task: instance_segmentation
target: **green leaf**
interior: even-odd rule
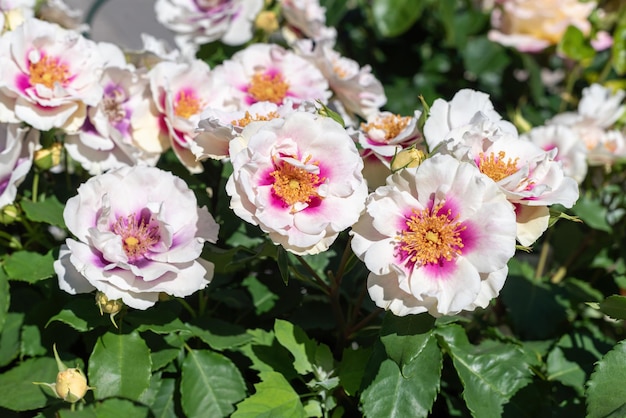
[[[47,322],[46,327],[53,322],[63,322],[79,332],[86,332],[101,326],[113,326],[108,315],[101,315],[99,310],[96,305],[93,297],[83,297],[77,296],[69,301],[65,307],[57,314],[51,317]]]
[[[294,357],[294,366],[297,372],[302,375],[313,371],[313,367],[310,360],[315,358],[316,344],[313,340],[309,339],[305,332],[300,328],[287,321],[276,319],[274,326],[275,336],[279,343],[292,353]]]
[[[623,12],[621,17],[613,35],[613,42],[611,51],[613,68],[617,74],[621,76],[626,74],[626,19],[623,18],[624,14]]]
[[[615,414],[626,409],[626,386],[624,383],[626,380],[626,339],[620,342],[599,361],[597,362],[594,370],[587,384],[587,418],[601,418],[623,416]]]
[[[38,253],[26,251],[18,251],[6,257],[4,261],[4,267],[10,280],[24,281],[32,283],[52,277],[55,274],[53,264],[55,260],[51,250],[44,255]]]
[[[561,54],[578,61],[590,59],[594,57],[595,51],[581,30],[577,26],[570,25],[566,30],[557,47]]]
[[[275,371],[280,373],[289,379],[295,378],[297,374],[292,361],[289,351],[277,341],[273,333],[258,329],[247,331],[253,338],[252,342],[241,347],[239,349],[252,363],[250,367],[254,370],[261,372],[270,371]]]
[[[600,302],[599,307],[602,312],[609,316],[613,318],[622,320],[626,319],[626,297],[618,295],[612,295]]]
[[[234,411],[234,404],[245,398],[246,390],[242,376],[236,366],[227,358],[221,354],[205,350],[190,350],[183,363],[181,383],[181,401],[183,409],[187,417],[227,417]]]
[[[0,367],[7,365],[18,356],[20,348],[20,333],[24,320],[24,314],[22,313],[9,312],[6,317],[5,324],[3,331],[0,335]]]
[[[154,307],[148,310],[131,310],[125,317],[125,321],[135,326],[138,332],[151,331],[157,334],[169,334],[181,331],[187,331],[187,327],[180,319],[181,306],[177,301],[173,300],[165,302],[161,302]]]
[[[175,405],[174,395],[175,391],[176,383],[175,379],[171,378],[161,378],[161,384],[157,393],[155,399],[150,408],[155,418],[178,418],[174,407]]]
[[[339,365],[339,378],[344,391],[349,395],[354,396],[360,388],[365,370],[364,366],[367,362],[371,354],[371,348],[360,348],[358,349],[346,348],[343,353],[341,362]]]
[[[427,417],[439,390],[442,365],[442,356],[435,337],[432,332],[428,332],[423,340],[419,350],[413,350],[410,356],[401,355],[403,365],[401,369],[396,362],[389,359],[383,361],[374,379],[364,391],[361,397],[366,417]],[[410,335],[395,337],[395,341],[405,345],[412,339]],[[404,337],[407,341],[401,341]]]
[[[137,400],[150,385],[151,365],[150,352],[145,342],[136,331],[130,334],[114,334],[109,332],[103,335],[97,340],[89,360],[89,384],[94,387],[94,394],[97,400],[115,396]]]
[[[42,201],[34,202],[24,199],[21,201],[21,205],[28,219],[32,221],[45,223],[63,228],[65,228],[65,225],[63,215],[64,205],[58,201],[58,199],[53,195]]]
[[[278,296],[270,291],[271,290],[254,276],[249,276],[241,282],[247,288],[251,295],[255,309],[257,315],[270,311],[274,306],[277,299],[278,301]]]
[[[381,34],[386,37],[394,37],[400,35],[408,30],[420,17],[427,1],[403,0],[372,0],[372,11],[376,27]]]
[[[606,219],[607,215],[607,208],[602,203],[597,200],[591,199],[583,195],[582,194],[574,206],[573,206],[572,211],[586,224],[592,228],[610,233],[612,230]]]
[[[122,399],[108,399],[100,403],[96,404],[95,409],[97,418],[118,418],[122,417],[127,418],[145,418],[149,417],[149,409],[145,406],[135,404],[128,400]]]
[[[10,289],[8,277],[3,268],[0,267],[0,332],[2,332],[7,316],[10,303]]]
[[[298,395],[294,390],[289,383],[280,373],[272,372],[260,372],[261,383],[255,384],[255,393],[237,405],[237,409],[232,416],[234,418],[257,418],[288,417],[293,418],[306,417],[305,411]]]
[[[396,316],[387,312],[383,321],[380,338],[390,359],[397,363],[401,370],[415,358],[419,356],[426,345],[432,337],[431,333],[435,320],[432,316],[426,313],[401,317]]]
[[[201,318],[193,322],[199,326],[187,324],[187,329],[194,335],[210,346],[213,350],[222,351],[226,349],[230,349],[241,346],[249,342],[253,339],[252,335],[248,334],[244,328],[240,326],[213,318]]]
[[[55,360],[49,357],[43,357],[26,360],[14,368],[4,371],[0,375],[0,407],[16,411],[25,411],[40,408],[46,405],[48,397],[41,386],[33,384],[33,382],[42,382],[51,383],[55,381],[58,370]]]
[[[517,391],[531,381],[531,372],[525,361],[525,355],[519,347],[513,344],[506,344],[493,341],[486,341],[477,347],[470,344],[463,328],[457,325],[453,324],[436,329],[436,333],[441,337],[441,344],[452,359],[455,368],[464,387],[463,396],[468,408],[476,418],[502,416],[502,405],[507,402]]]

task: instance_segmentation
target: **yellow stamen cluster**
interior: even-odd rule
[[[321,197],[317,191],[318,186],[326,180],[318,175],[303,168],[294,166],[283,161],[279,161],[275,163],[276,169],[269,175],[275,179],[272,188],[273,192],[287,205],[291,207],[291,213],[297,212],[293,206],[297,203],[310,203],[312,199]],[[310,156],[305,161],[305,165],[310,160]],[[317,165],[317,163],[312,164]]]
[[[231,125],[240,127],[244,127],[252,122],[259,121],[267,121],[281,117],[277,112],[272,111],[265,115],[255,114],[253,117],[247,110],[244,117],[240,119],[231,121]]]
[[[248,93],[257,101],[268,101],[277,104],[281,104],[287,94],[290,85],[286,82],[281,74],[269,74],[257,73],[253,76],[248,89]]]
[[[467,228],[457,221],[458,215],[451,219],[451,209],[442,213],[443,201],[429,210],[413,210],[413,214],[406,221],[407,230],[403,231],[395,238],[398,242],[398,250],[407,254],[408,261],[412,264],[418,266],[451,260],[462,253],[463,244],[460,233]]]
[[[369,123],[362,123],[361,128],[364,132],[368,133],[370,130],[377,129],[385,132],[385,141],[388,141],[396,137],[407,127],[411,120],[411,117],[407,116],[403,117],[399,115],[387,115],[383,118]]]
[[[118,217],[112,228],[112,232],[120,236],[122,239],[123,248],[126,254],[131,261],[141,257],[155,244],[159,241],[160,237],[159,231],[157,226],[148,224],[142,217],[139,221],[134,213],[125,217]]]
[[[31,85],[42,84],[48,88],[52,88],[58,82],[61,86],[65,86],[70,76],[69,69],[67,65],[60,63],[58,58],[53,58],[42,55],[39,61],[29,63],[29,80]]]
[[[504,178],[509,176],[518,171],[517,163],[519,158],[505,160],[506,155],[504,151],[498,151],[497,157],[493,152],[487,156],[483,153],[479,153],[479,162],[478,164],[480,171],[492,179],[497,182]]]
[[[202,106],[200,101],[193,93],[189,93],[185,91],[181,91],[179,94],[177,99],[174,104],[174,113],[178,116],[184,118],[188,118],[196,114],[201,110]]]

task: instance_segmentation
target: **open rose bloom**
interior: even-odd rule
[[[508,271],[507,262],[514,255],[516,230],[514,209],[495,183],[470,164],[461,162],[448,155],[435,155],[416,168],[408,168],[395,173],[387,179],[387,184],[378,188],[367,200],[365,213],[352,229],[352,249],[371,272],[368,278],[369,294],[376,305],[401,316],[429,311],[432,316],[451,315],[464,310],[471,311],[478,307],[486,307],[491,299],[497,296],[504,283]]]
[[[128,306],[139,309],[146,309],[155,304],[161,292],[178,297],[187,296],[205,287],[213,276],[213,265],[199,258],[205,241],[216,242],[219,227],[206,209],[197,207],[196,197],[183,180],[157,168],[137,166],[120,168],[91,178],[79,187],[78,194],[68,200],[64,212],[65,223],[76,239],[67,239],[54,266],[62,290],[72,294],[90,292],[97,289],[111,300],[121,299]]]
[[[230,155],[234,170],[226,186],[226,191],[231,197],[231,207],[238,216],[268,233],[273,242],[296,254],[314,254],[328,249],[339,233],[355,223],[363,207],[367,192],[366,182],[361,174],[363,163],[353,141],[342,126],[331,119],[304,112],[296,112],[285,117],[264,122],[255,122],[247,126],[238,137],[231,141]]]

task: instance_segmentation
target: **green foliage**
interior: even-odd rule
[[[52,381],[56,378],[57,370],[56,362],[51,357],[41,357],[26,360],[10,370],[0,375],[0,389],[4,395],[0,397],[0,407],[16,411],[26,411],[33,410],[44,407],[52,393],[46,392],[44,388],[33,383],[40,382]]]
[[[261,382],[255,385],[255,394],[245,399],[244,401],[237,405],[237,409],[232,416],[234,418],[264,418],[284,416],[297,418],[302,417],[306,417],[305,410],[298,395],[287,381],[281,374],[269,371],[260,373]]]
[[[54,274],[53,263],[55,259],[51,250],[44,255],[38,253],[27,251],[21,251],[15,252],[4,259],[4,268],[10,280],[24,281],[32,283],[52,277]]]
[[[626,375],[626,340],[619,343],[600,360],[597,363],[593,373],[587,385],[587,417],[591,418],[610,417],[615,417],[622,416],[626,410],[626,387],[623,383]]]

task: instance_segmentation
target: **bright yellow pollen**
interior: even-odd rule
[[[497,156],[492,152],[487,158],[484,153],[479,153],[479,164],[478,164],[480,171],[492,179],[496,182],[518,171],[517,163],[519,158],[505,160],[505,151],[499,151]]]
[[[273,74],[275,75],[268,74],[256,73],[252,78],[247,92],[257,101],[268,101],[277,104],[281,104],[283,100],[286,96],[290,85],[286,82],[281,74]]]
[[[246,110],[245,116],[240,119],[231,121],[231,125],[240,127],[244,127],[252,122],[257,121],[267,121],[281,117],[277,112],[272,111],[265,115],[256,114],[253,116]]]
[[[365,123],[361,123],[361,129],[367,133],[368,132],[373,129],[383,130],[385,133],[385,140],[388,141],[398,136],[408,125],[412,118],[408,116],[403,117],[398,115],[389,115],[375,122]]]
[[[132,248],[136,247],[139,243],[139,241],[136,237],[130,236],[123,240],[126,247]]]
[[[441,213],[444,202],[440,202],[430,210],[414,210],[410,218],[406,220],[407,230],[403,231],[395,238],[398,242],[397,248],[402,252],[406,253],[408,261],[419,266],[434,263],[438,263],[444,260],[449,261],[461,254],[464,246],[460,233],[467,228],[457,221],[458,215],[451,219],[451,210]]]
[[[66,84],[70,76],[68,66],[60,63],[58,59],[45,56],[42,56],[40,60],[36,63],[32,62],[29,65],[29,71],[30,75],[29,80],[31,85],[41,84],[51,89],[58,82],[62,87]]]
[[[153,225],[148,221],[141,219],[138,220],[134,213],[126,217],[121,216],[117,218],[115,223],[111,226],[111,231],[121,237],[124,251],[131,262],[145,255],[150,248],[160,240],[159,230],[157,225]]]
[[[317,191],[318,186],[326,180],[317,174],[284,162],[280,162],[276,165],[276,169],[269,175],[275,179],[272,188],[273,192],[286,204],[291,207],[291,213],[297,212],[293,206],[297,203],[309,203],[312,199],[320,197]],[[307,163],[310,157],[304,162]]]
[[[192,93],[188,93],[184,91],[181,91],[174,105],[174,113],[178,116],[184,118],[188,118],[193,115],[197,114],[201,109],[201,103],[199,99]]]

